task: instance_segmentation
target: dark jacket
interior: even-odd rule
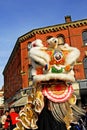
[[[36,130],[67,130],[65,124],[61,122],[61,123],[57,121],[56,121],[51,112],[52,111],[50,111],[46,108],[44,108],[39,116],[38,123],[37,121],[38,129]]]

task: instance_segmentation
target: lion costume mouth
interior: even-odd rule
[[[48,86],[50,85],[44,86],[44,88],[42,90],[43,95],[47,97],[47,98],[53,102],[59,102],[59,103],[67,101],[72,94],[73,92],[73,88],[71,84],[69,85],[67,85],[62,82],[61,84],[52,85]]]
[[[53,102],[60,103],[67,101],[69,99],[73,92],[73,88],[71,84],[66,84],[67,82],[69,83],[70,81],[70,83],[75,81],[74,75],[73,71],[71,71],[67,73],[56,73],[58,74],[54,73],[50,73],[42,75],[43,74],[37,75],[36,75],[32,78],[34,78],[34,82],[38,83],[38,82],[42,84],[43,84],[44,87],[42,87],[42,91],[43,95]]]

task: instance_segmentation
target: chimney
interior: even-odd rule
[[[65,16],[65,22],[68,23],[72,21],[71,18],[71,16]]]

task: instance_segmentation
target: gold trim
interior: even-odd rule
[[[44,34],[52,32],[56,32],[61,30],[65,30],[69,27],[74,28],[80,27],[86,25],[87,25],[87,19],[83,20],[81,20],[68,23],[59,24],[57,25],[49,26],[41,28],[39,28],[35,29],[20,37],[19,38],[19,42],[22,42],[27,39],[32,37],[36,34]]]

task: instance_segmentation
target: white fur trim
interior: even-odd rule
[[[42,48],[36,47],[34,49],[33,47],[30,51],[30,55],[31,59],[33,54],[34,55],[45,60],[47,62],[51,61],[50,60],[50,56],[44,51],[40,50]],[[34,60],[35,60],[35,59],[34,58]]]
[[[56,74],[50,73],[41,75],[36,75],[32,78],[34,78],[34,81],[38,82],[43,81],[48,81],[52,79],[57,80],[58,79],[59,80],[63,80],[73,82],[75,81],[74,75],[70,73],[58,73]]]
[[[38,39],[37,39],[31,43],[31,47],[35,47],[32,45],[35,45],[39,47],[43,47],[42,40]]]
[[[71,65],[76,62],[76,61],[79,57],[80,56],[80,52],[77,48],[69,46],[70,45],[66,44],[62,46],[59,47],[63,50],[68,50],[69,52],[69,53],[66,58],[65,61],[65,65],[70,64]]]
[[[45,66],[47,63],[45,60],[35,55],[30,55],[30,58],[31,56],[33,60],[37,62],[43,66]]]

